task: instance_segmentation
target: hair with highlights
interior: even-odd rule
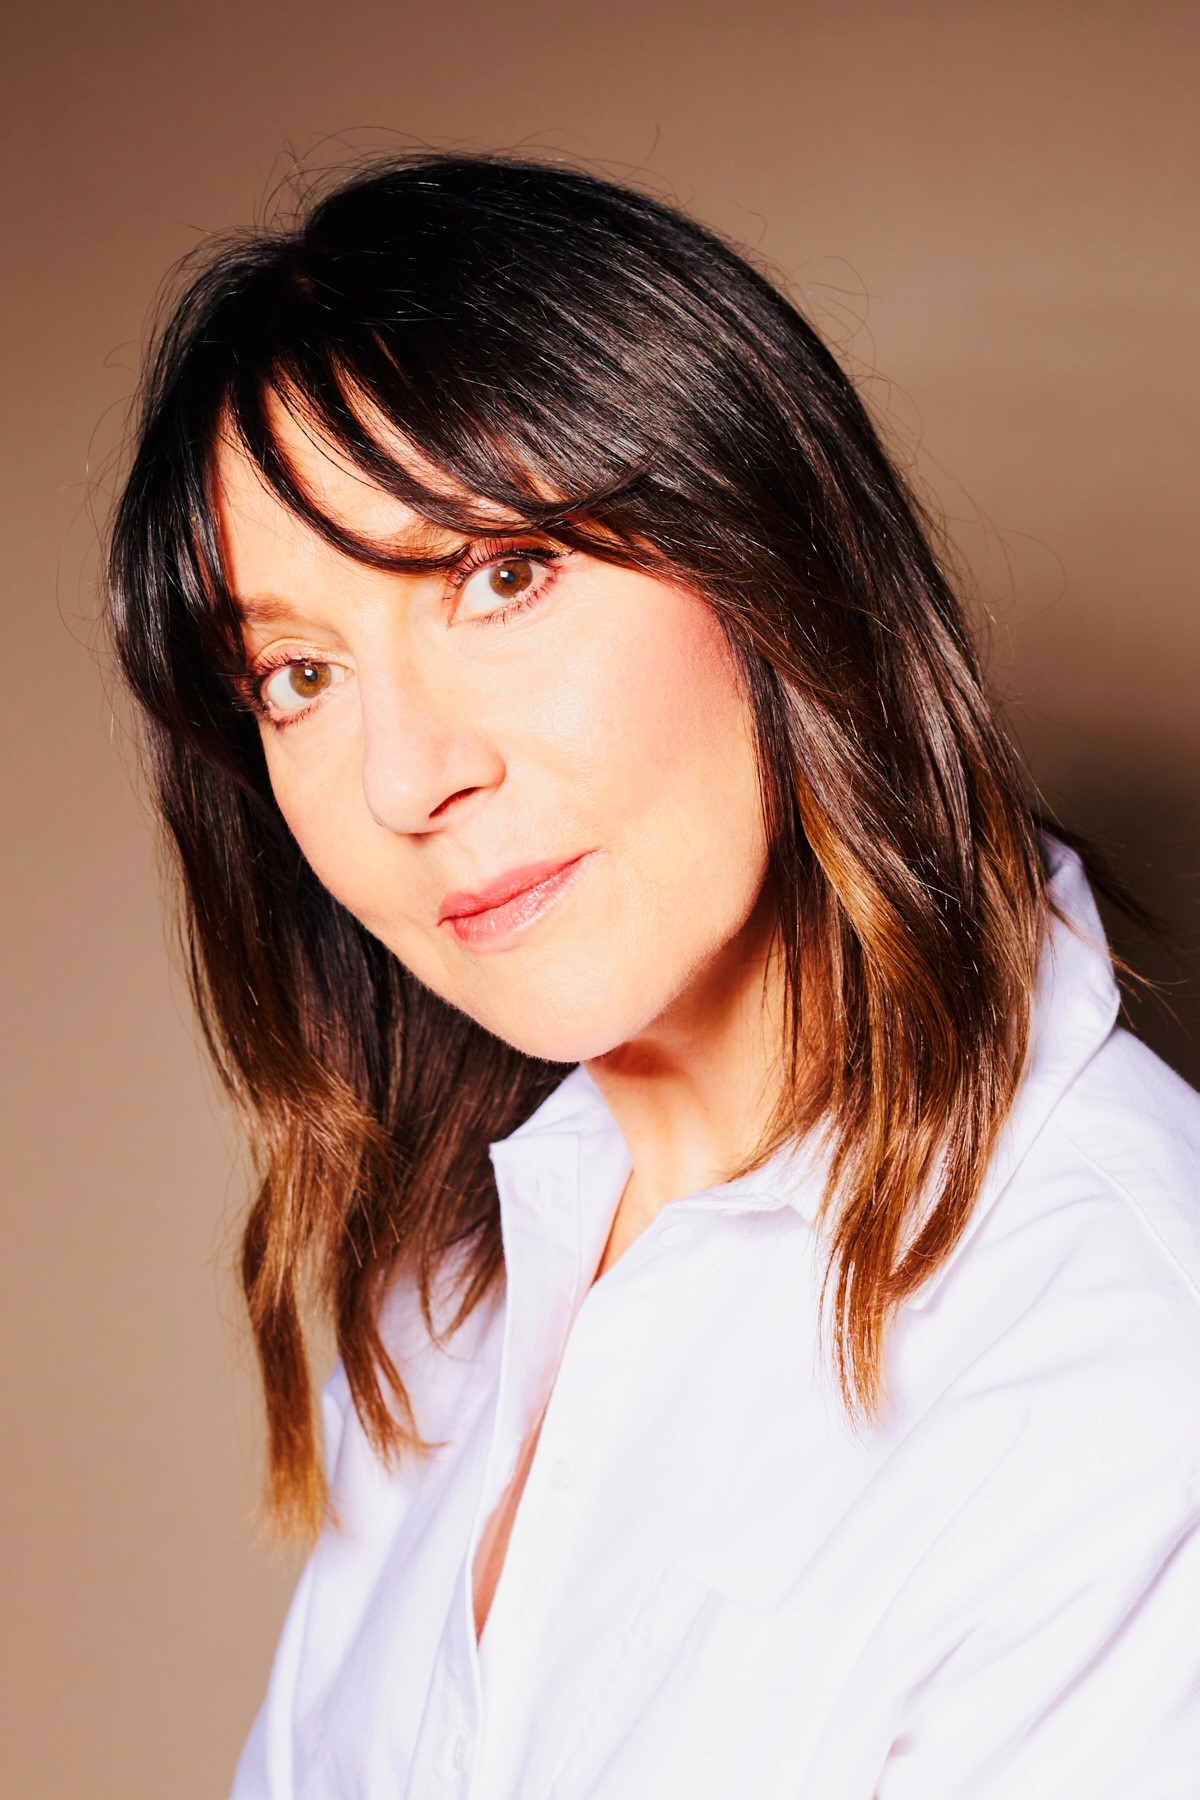
[[[364,1431],[385,1458],[425,1448],[378,1320],[388,1282],[406,1269],[432,1329],[431,1285],[453,1261],[455,1326],[503,1279],[498,1201],[486,1146],[525,1119],[566,1070],[523,1054],[432,993],[322,887],[300,853],[271,794],[257,723],[239,698],[240,633],[221,567],[212,478],[218,438],[231,430],[283,501],[346,553],[386,568],[399,561],[314,509],[271,430],[278,401],[311,420],[369,478],[438,524],[472,535],[494,528],[495,508],[562,543],[687,584],[719,617],[753,699],[774,911],[786,980],[783,1099],[753,1159],[814,1128],[829,1133],[829,1337],[847,1406],[868,1418],[880,1404],[886,1328],[898,1305],[947,1254],[963,1229],[1023,1065],[1047,888],[1037,820],[1017,758],[997,723],[937,541],[838,362],[794,305],[720,237],[658,200],[570,168],[487,156],[422,155],[359,167],[285,223],[222,240],[189,270],[149,358],[130,469],[111,525],[106,586],[120,665],[143,715],[158,804],[178,862],[190,975],[209,1049],[247,1121],[260,1176],[243,1237],[240,1268],[263,1376],[269,1427],[270,1507],[280,1528],[311,1535],[327,1506],[306,1341],[314,1316],[330,1319]],[[419,453],[406,468],[388,446],[396,432]]]

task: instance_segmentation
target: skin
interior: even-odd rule
[[[538,540],[498,539],[505,572],[480,569],[455,591],[443,570],[404,575],[370,568],[337,552],[271,495],[247,455],[226,440],[218,456],[219,513],[227,580],[241,607],[250,666],[281,662],[265,689],[280,704],[259,722],[273,791],[292,832],[321,880],[424,984],[496,1035],[535,1056],[586,1064],[623,1132],[634,1166],[595,1277],[601,1276],[668,1202],[718,1181],[755,1142],[777,1092],[780,989],[765,891],[766,851],[750,706],[719,624],[703,600],[679,585],[576,552],[544,570],[514,555]],[[372,485],[281,408],[277,433],[302,482],[324,510],[364,536],[436,554],[463,543]],[[479,955],[437,920],[448,890],[478,890],[510,867],[594,851],[560,899],[506,947]],[[492,1519],[477,1561],[477,1624],[482,1629],[540,1423],[539,1413],[511,1488]],[[532,601],[507,622],[495,623],[506,579]]]

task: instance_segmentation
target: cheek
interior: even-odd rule
[[[512,956],[475,957],[432,928],[411,891],[411,847],[373,821],[364,803],[360,735],[325,723],[305,738],[263,734],[275,798],[303,853],[324,885],[433,990],[527,1053],[565,1061],[602,1053],[642,1030],[681,994],[747,920],[761,889],[766,857],[751,713],[720,625],[703,603],[645,577],[629,576],[598,593],[585,631],[568,618],[521,696],[480,692],[487,739],[503,748],[504,779],[459,829],[468,849],[476,827],[499,861],[505,841],[526,849],[535,828],[555,850],[600,846],[605,853],[572,906]]]
[[[667,602],[648,608],[592,682],[594,756],[583,759],[596,773],[596,817],[609,828],[618,883],[616,923],[632,979],[648,982],[656,968],[668,986],[679,980],[736,931],[752,910],[765,874],[767,849],[762,814],[752,711],[739,686],[734,662],[720,626],[707,607],[685,595],[672,595]]]
[[[364,900],[369,907],[378,857],[363,799],[361,775],[361,750],[356,734],[343,734],[332,728],[322,730],[320,744],[289,742],[286,732],[276,734],[266,727],[262,740],[274,798],[301,851],[324,886],[343,904],[364,919]]]
[[[762,837],[752,713],[738,686],[733,660],[718,622],[702,604],[678,595],[672,605],[662,607],[611,674],[604,734],[610,751],[605,765],[607,789],[615,814],[640,836],[648,853],[671,851],[681,871],[673,886],[698,872],[720,889],[724,870],[745,871],[747,849]]]

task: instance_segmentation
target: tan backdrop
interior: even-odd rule
[[[991,662],[1048,796],[1108,841],[1134,885],[1194,937],[1200,862],[1196,466],[1195,72],[1200,11],[1158,0],[707,5],[707,0],[407,4],[407,0],[64,0],[11,9],[3,65],[6,438],[3,649],[7,895],[0,918],[6,967],[3,1319],[5,1721],[0,1787],[23,1800],[192,1800],[221,1795],[258,1698],[293,1572],[255,1539],[256,1409],[227,1263],[242,1193],[233,1139],[203,1068],[160,923],[151,830],[123,761],[91,642],[94,575],[88,490],[116,446],[150,300],[165,267],[213,229],[254,218],[295,152],[316,166],[392,142],[559,151],[650,184],[753,247],[791,281],[866,384],[874,407],[941,500],[977,576]],[[1150,1011],[1143,1030],[1193,1080],[1200,1071],[1195,983],[1173,991],[1179,1022]]]

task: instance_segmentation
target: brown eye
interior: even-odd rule
[[[515,610],[534,604],[554,579],[548,563],[558,559],[550,553],[534,554],[515,553],[479,567],[462,583],[455,611],[459,621],[486,622],[492,617],[506,617],[511,606]]]
[[[527,590],[533,583],[535,576],[535,565],[527,558],[511,558],[491,566],[488,572],[489,580],[488,584],[494,593],[503,598],[510,598]]]
[[[279,718],[298,713],[340,682],[346,671],[339,666],[314,659],[299,659],[279,666],[263,681],[260,691],[262,700],[269,713]]]
[[[330,685],[330,673],[328,665],[310,662],[289,665],[288,672],[289,684],[294,693],[304,698],[310,698],[323,690]]]

